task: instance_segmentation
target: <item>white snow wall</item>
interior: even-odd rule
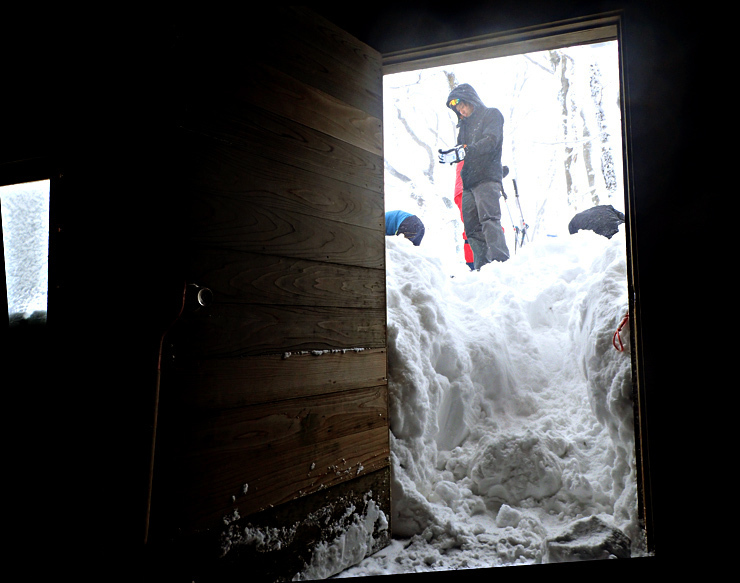
[[[618,352],[612,344],[613,335],[627,310],[625,244],[623,232],[608,240],[589,231],[564,238],[546,239],[503,264],[492,264],[477,272],[459,271],[451,278],[431,249],[413,246],[401,237],[387,238],[388,340],[391,441],[393,471],[392,524],[395,537],[410,537],[433,525],[446,530],[486,510],[495,514],[502,505],[544,512],[557,517],[559,525],[587,515],[606,514],[634,541],[638,540],[630,350],[627,325],[620,334],[626,350]]]

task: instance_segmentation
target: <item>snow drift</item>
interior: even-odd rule
[[[547,238],[522,249],[506,263],[492,263],[473,273],[463,264],[451,275],[434,252],[399,237],[387,238],[388,349],[392,467],[392,531],[396,540],[392,547],[344,572],[343,576],[548,562],[562,559],[551,550],[564,530],[583,531],[580,520],[593,516],[593,529],[614,529],[612,539],[626,539],[633,555],[640,554],[642,539],[637,510],[630,347],[627,326],[620,332],[625,351],[616,351],[612,338],[628,309],[624,232],[608,239],[586,230],[569,236]]]

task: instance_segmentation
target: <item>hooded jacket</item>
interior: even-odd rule
[[[503,175],[501,158],[502,153],[504,117],[498,109],[486,107],[472,86],[468,84],[460,84],[451,91],[445,104],[457,115],[459,130],[457,144],[467,146],[464,166],[461,172],[462,181],[465,188],[471,188],[482,182],[491,181],[502,183]],[[474,110],[470,117],[466,118],[462,117],[456,109],[450,105],[450,100],[457,98],[474,106]]]

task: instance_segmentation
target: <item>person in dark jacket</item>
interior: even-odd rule
[[[402,210],[393,210],[385,213],[386,236],[403,235],[412,242],[415,246],[419,246],[423,237],[425,232],[425,228],[422,221],[417,216]]]
[[[468,84],[461,84],[452,89],[445,104],[457,115],[459,132],[455,148],[445,151],[440,150],[439,161],[443,163],[458,163],[464,159],[465,163],[461,173],[463,188],[462,209],[465,231],[474,255],[475,270],[492,261],[505,261],[509,259],[509,253],[501,223],[500,197],[502,192],[503,168],[501,163],[504,119],[499,109],[486,107],[473,87]]]

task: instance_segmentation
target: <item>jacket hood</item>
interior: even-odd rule
[[[450,105],[450,101],[456,98],[469,103],[473,104],[476,109],[486,107],[475,90],[471,85],[464,83],[466,84],[461,84],[452,89],[446,101],[446,105],[456,114],[459,120],[462,118],[454,107]]]

